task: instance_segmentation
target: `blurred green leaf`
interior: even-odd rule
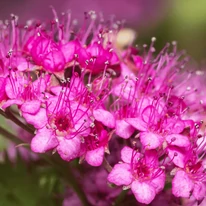
[[[10,163],[8,160],[0,164],[0,205],[5,206],[52,206],[59,205],[59,202],[61,202],[61,199],[57,200],[56,195],[60,191],[56,191],[55,185],[59,185],[58,177],[56,175],[51,169],[45,168],[39,166],[33,165],[27,166],[19,157],[15,164]]]
[[[8,139],[7,141],[0,133],[0,152],[7,148],[8,143]],[[8,126],[5,121],[4,116],[3,118],[0,114],[0,124],[3,128],[8,127]]]

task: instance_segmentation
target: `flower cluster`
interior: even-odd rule
[[[206,109],[205,85],[203,85],[205,75],[203,71],[194,71],[185,67],[189,58],[182,52],[177,52],[176,42],[172,42],[172,47],[168,43],[156,56],[154,45],[156,39],[152,38],[149,48],[145,45],[141,49],[130,45],[126,48],[117,48],[116,40],[122,26],[121,22],[106,22],[101,19],[100,24],[96,23],[97,15],[92,11],[85,14],[85,20],[83,25],[78,31],[75,22],[72,22],[70,14],[58,18],[54,10],[55,19],[48,24],[43,24],[33,21],[28,22],[26,26],[18,25],[17,17],[12,15],[11,22],[1,23],[0,50],[0,106],[3,111],[12,110],[13,105],[17,105],[18,111],[22,119],[27,122],[28,126],[35,128],[35,134],[31,141],[31,150],[37,153],[44,153],[52,149],[53,153],[57,152],[63,160],[70,161],[78,158],[80,163],[85,161],[90,165],[95,167],[103,165],[110,171],[104,181],[117,186],[122,186],[124,190],[130,189],[138,202],[146,204],[150,204],[158,193],[162,192],[168,183],[172,183],[172,193],[175,197],[190,198],[191,196],[199,202],[203,200],[206,194],[205,157],[205,132],[203,123]],[[109,195],[116,195],[120,192],[114,192]]]

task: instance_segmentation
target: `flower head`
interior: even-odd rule
[[[117,185],[122,185],[127,187],[131,187],[132,192],[135,196],[138,202],[149,204],[155,198],[156,194],[160,192],[164,188],[165,178],[165,174],[163,169],[159,166],[158,157],[156,151],[150,150],[146,151],[142,158],[141,154],[128,147],[124,147],[121,152],[121,158],[124,163],[119,163],[115,165],[108,177],[108,181]]]

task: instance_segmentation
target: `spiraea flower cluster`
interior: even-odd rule
[[[72,19],[70,14],[64,14],[59,18],[54,10],[55,19],[48,23],[41,23],[34,21],[30,21],[24,26],[18,24],[17,17],[12,15],[11,21],[1,22],[0,27],[1,32],[0,41],[0,107],[5,113],[14,111],[14,105],[17,105],[20,120],[27,122],[26,126],[35,130],[30,144],[32,152],[39,153],[44,153],[51,151],[58,154],[64,160],[69,162],[76,159],[81,163],[86,162],[89,166],[100,167],[88,172],[90,178],[101,178],[101,182],[95,184],[97,188],[104,184],[115,188],[103,189],[98,193],[109,194],[106,198],[96,201],[96,196],[88,195],[93,205],[98,205],[98,201],[103,205],[111,205],[122,190],[130,190],[139,203],[150,204],[158,194],[165,191],[170,183],[173,197],[182,198],[192,198],[200,203],[206,195],[205,156],[205,127],[204,122],[206,107],[205,87],[204,83],[205,75],[203,71],[192,68],[188,63],[188,58],[183,51],[177,51],[176,41],[166,45],[157,55],[154,46],[156,40],[153,36],[150,46],[134,47],[130,44],[125,48],[119,48],[117,44],[118,35],[122,30],[122,22],[104,21],[102,16],[97,24],[97,14],[93,11],[86,13],[83,25],[79,29]],[[82,184],[88,180],[86,176]]]

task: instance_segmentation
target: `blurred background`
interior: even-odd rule
[[[19,20],[23,23],[32,18],[36,18],[42,21],[47,21],[53,18],[53,15],[49,6],[52,4],[58,13],[64,12],[70,10],[72,13],[73,18],[77,18],[81,22],[84,17],[83,13],[86,11],[93,10],[103,13],[105,18],[109,18],[112,16],[119,20],[125,19],[126,21],[125,25],[133,28],[138,34],[137,44],[145,43],[149,43],[152,36],[157,37],[156,48],[159,49],[164,46],[166,42],[176,40],[178,43],[180,49],[185,49],[196,61],[201,62],[204,60],[206,51],[206,43],[205,39],[206,35],[206,14],[205,12],[206,4],[205,0],[140,0],[81,0],[22,0],[0,0],[0,19],[5,19],[9,18],[11,13],[19,16]]]

